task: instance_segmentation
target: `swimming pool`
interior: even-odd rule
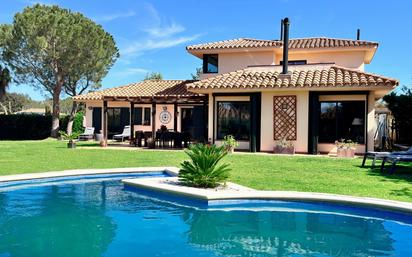
[[[152,176],[167,176],[161,173],[102,175],[71,177],[4,183],[0,185],[0,257],[17,256],[159,256],[412,256],[412,218],[402,214],[335,205],[276,201],[216,201],[206,208],[200,206],[192,207],[182,202],[125,188],[119,180],[126,178]]]

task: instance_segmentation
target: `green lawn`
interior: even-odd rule
[[[384,198],[412,202],[412,166],[402,166],[395,175],[380,174],[379,169],[360,168],[361,159],[342,159],[314,156],[299,156],[289,157],[261,154],[232,154],[225,159],[232,164],[231,181],[257,189],[272,190],[285,190],[323,192],[351,195]],[[178,166],[181,161],[185,159],[185,154],[180,151],[121,150],[93,148],[91,143],[80,143],[78,149],[67,149],[65,142],[50,140],[43,141],[0,141],[0,175],[70,169],[151,166]]]

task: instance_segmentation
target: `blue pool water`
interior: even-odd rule
[[[37,257],[92,256],[281,256],[412,256],[412,217],[403,214],[335,205],[274,201],[221,201],[213,202],[207,207],[201,204],[189,207],[187,202],[126,188],[121,184],[120,179],[131,177],[154,176],[165,176],[157,172],[154,174],[136,174],[93,176],[70,178],[59,178],[0,184],[0,257],[23,256]]]

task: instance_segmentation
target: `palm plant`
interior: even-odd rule
[[[180,180],[184,185],[196,187],[209,188],[213,188],[225,182],[228,178],[230,169],[227,163],[219,165],[219,163],[228,153],[223,145],[219,147],[214,145],[209,146],[202,144],[197,144],[190,147],[186,152],[190,159],[190,161],[184,161],[181,165],[182,167],[179,173]]]
[[[75,148],[76,146],[76,144],[74,140],[80,135],[80,133],[76,133],[68,134],[64,131],[59,131],[60,136],[65,140],[68,140],[68,148]]]

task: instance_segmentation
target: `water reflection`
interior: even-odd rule
[[[383,256],[390,255],[393,251],[391,235],[384,227],[383,221],[346,216],[342,216],[326,214],[264,211],[259,212],[247,211],[196,211],[182,217],[185,222],[191,226],[187,236],[190,243],[202,248],[210,250],[224,256],[261,256],[293,256],[298,255],[355,256]]]

